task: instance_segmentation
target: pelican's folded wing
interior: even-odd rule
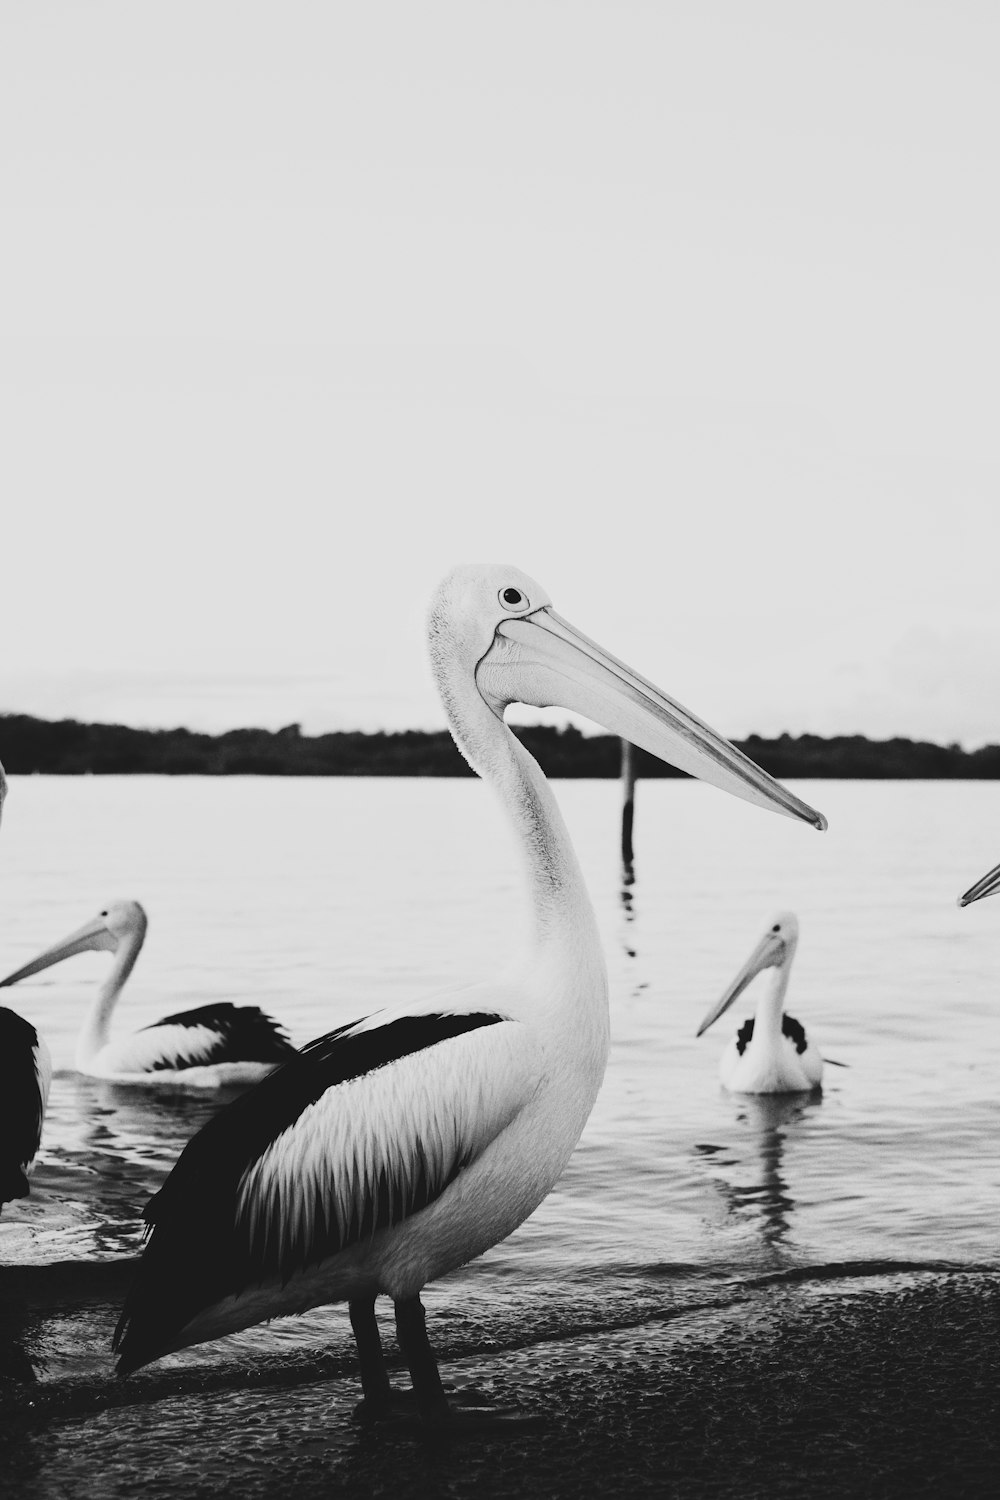
[[[115,1070],[124,1073],[179,1071],[189,1068],[239,1062],[281,1063],[292,1057],[296,1052],[279,1023],[255,1006],[237,1006],[227,1001],[167,1016],[118,1043],[109,1044]]]
[[[270,1280],[287,1283],[293,1275],[416,1213],[435,1200],[518,1114],[538,1086],[538,1063],[525,1027],[496,1012],[444,1012],[372,1018],[318,1039],[212,1119],[187,1145],[166,1182],[144,1209],[151,1236],[115,1336],[123,1372],[157,1356],[201,1309]]]

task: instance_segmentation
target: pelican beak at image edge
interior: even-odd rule
[[[997,865],[959,897],[957,903],[959,907],[965,907],[983,898],[994,894],[1000,891],[1000,865]]]

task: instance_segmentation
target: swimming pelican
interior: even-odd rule
[[[366,1016],[310,1043],[298,1056],[217,1115],[188,1143],[167,1181],[144,1210],[150,1237],[114,1337],[122,1375],[164,1354],[284,1314],[346,1299],[358,1348],[365,1419],[388,1417],[395,1410],[374,1311],[378,1294],[390,1296],[419,1414],[428,1425],[480,1424],[483,1410],[448,1404],[426,1332],[420,1293],[426,1283],[467,1262],[509,1235],[542,1201],[562,1173],[592,1109],[610,1046],[607,980],[596,922],[564,821],[539,767],[503,721],[509,704],[558,705],[584,713],[659,756],[746,799],[824,828],[824,820],[683,708],[563,621],[540,585],[515,568],[460,566],[443,581],[432,602],[428,627],[432,667],[454,738],[472,767],[495,788],[515,829],[526,870],[533,930],[524,958],[504,968],[501,953],[484,954],[487,977],[479,983]]]
[[[210,1088],[257,1082],[296,1052],[277,1023],[258,1008],[222,1002],[171,1015],[119,1041],[110,1040],[111,1016],[144,943],[147,926],[146,912],[136,900],[112,902],[91,921],[1,981],[0,987],[10,986],[73,955],[88,950],[110,950],[115,957],[108,976],[98,990],[78,1040],[75,1063],[78,1072],[101,1079],[148,1084]]]
[[[51,1081],[52,1069],[48,1048],[33,1026],[12,1010],[0,1006],[0,1205],[29,1194],[28,1175],[40,1143],[43,1119]],[[0,817],[7,790],[6,776],[0,763]]]
[[[958,898],[958,906],[964,907],[978,900],[996,893],[1000,890],[1000,865],[997,865]]]
[[[821,1086],[823,1059],[800,1023],[783,1011],[784,999],[798,939],[798,922],[793,912],[780,913],[717,1004],[712,1007],[696,1033],[700,1037],[733,1003],[756,976],[769,967],[775,970],[772,982],[759,997],[754,1018],[745,1022],[726,1049],[720,1063],[720,1077],[724,1087],[733,1092],[753,1094],[774,1094],[813,1091]]]

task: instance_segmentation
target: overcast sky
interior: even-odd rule
[[[1000,9],[989,0],[804,5],[798,0],[384,0],[0,1],[0,548],[0,709],[151,725],[392,728],[443,724],[423,655],[423,612],[435,580],[455,561],[511,561],[539,578],[566,617],[727,733],[896,733],[971,744],[1000,740],[1000,624],[996,605],[1000,502]]]

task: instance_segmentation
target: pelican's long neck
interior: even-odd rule
[[[497,744],[500,751],[487,778],[499,794],[518,833],[527,873],[533,924],[533,942],[538,945],[565,940],[586,942],[601,952],[594,913],[575,850],[555,798],[539,765],[507,726],[490,714],[498,729]]]
[[[779,1038],[782,1034],[782,1020],[785,996],[789,982],[792,954],[788,954],[782,962],[775,966],[759,998],[755,1012],[754,1041]]]
[[[120,939],[107,977],[99,987],[79,1037],[76,1052],[76,1066],[79,1072],[85,1070],[109,1042],[111,1017],[123,988],[141,950],[144,934],[128,933]]]
[[[579,864],[558,805],[538,764],[483,698],[471,675],[442,655],[433,663],[455,741],[473,769],[494,788],[515,828],[527,871],[534,949],[570,945],[593,956],[605,973],[596,921]]]

